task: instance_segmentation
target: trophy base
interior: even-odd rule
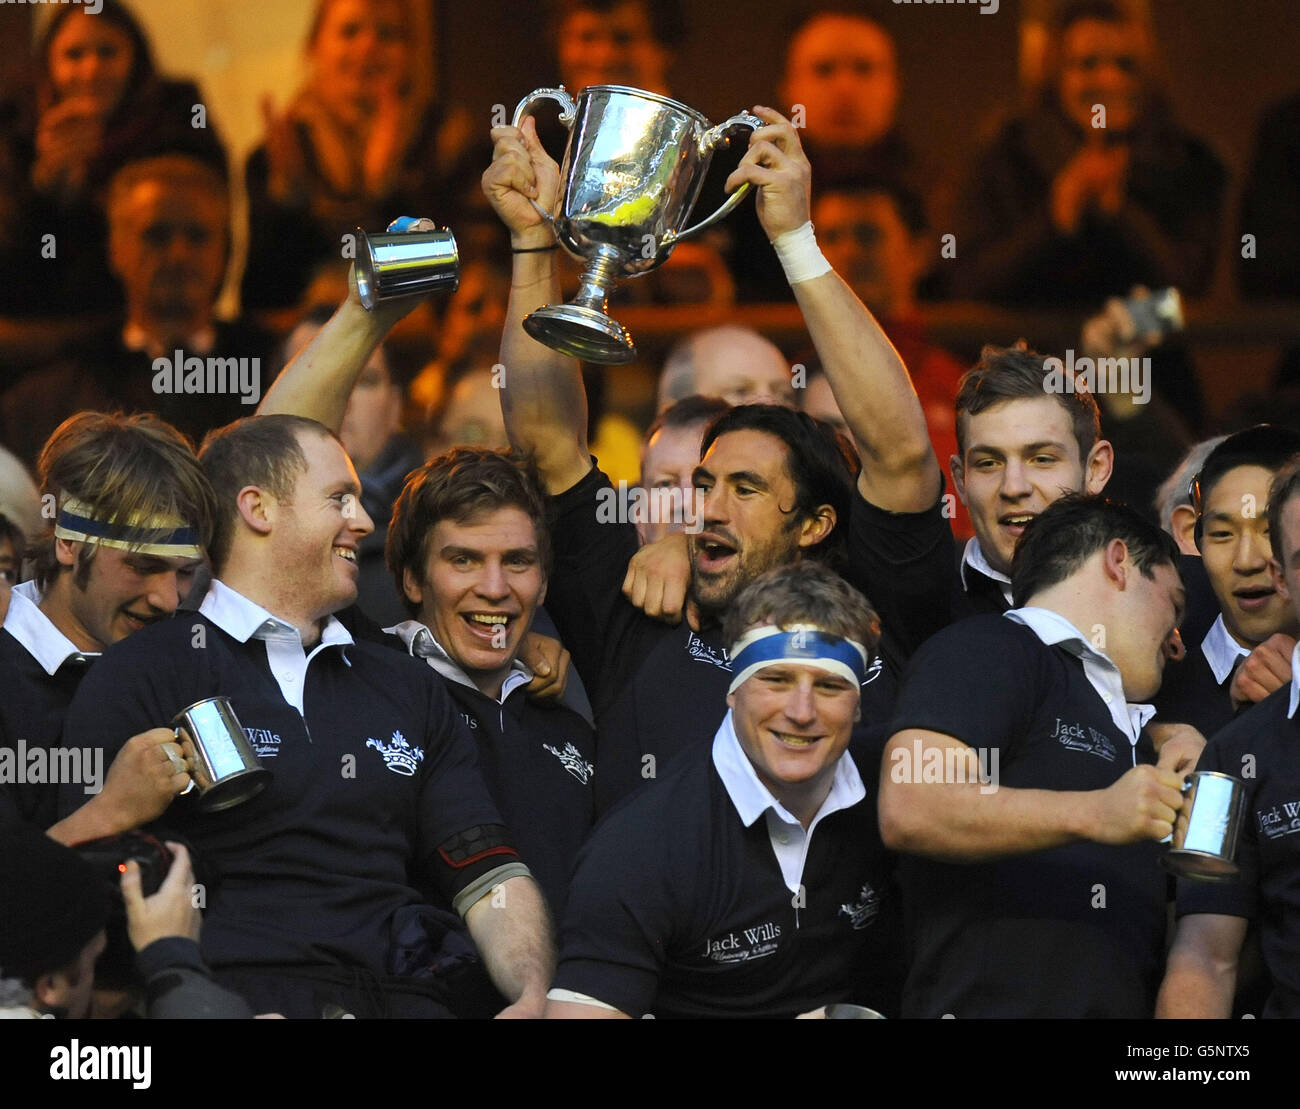
[[[584,361],[603,364],[625,364],[636,360],[637,351],[629,332],[615,320],[602,312],[576,304],[558,304],[543,307],[525,317],[523,324],[525,330],[532,338],[564,354]]]

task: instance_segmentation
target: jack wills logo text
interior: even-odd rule
[[[1095,755],[1109,762],[1113,762],[1116,757],[1116,748],[1110,738],[1091,727],[1076,723],[1068,723],[1056,717],[1054,728],[1049,737],[1055,739],[1067,749],[1080,751]]]
[[[773,922],[766,923],[743,929],[738,933],[733,931],[722,937],[706,941],[703,957],[717,963],[732,963],[749,961],[772,954],[778,949],[781,932],[780,924]]]

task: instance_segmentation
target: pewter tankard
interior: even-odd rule
[[[553,227],[564,249],[588,262],[577,296],[568,303],[544,306],[525,318],[523,327],[533,338],[568,355],[591,362],[613,364],[634,361],[637,351],[627,330],[607,314],[608,294],[616,278],[643,275],[666,261],[675,244],[703,230],[733,211],[749,190],[747,183],[735,191],[713,214],[691,227],[686,226],[714,152],[736,128],[760,129],[765,121],[744,111],[715,126],[692,108],[663,96],[624,86],[601,85],[585,88],[575,102],[562,87],[534,90],[518,104],[512,121],[516,128],[540,100],[555,99],[563,110],[559,119],[571,131],[560,172],[562,194],[557,214],[538,209]]]
[[[1245,810],[1245,787],[1241,781],[1229,775],[1208,771],[1198,771],[1189,775],[1183,786],[1184,800],[1169,841],[1169,848],[1162,861],[1166,868],[1181,877],[1210,881],[1228,880],[1240,873],[1235,858]]]

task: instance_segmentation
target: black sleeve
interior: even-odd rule
[[[550,519],[554,550],[554,568],[548,581],[546,606],[595,705],[600,704],[607,684],[618,685],[618,676],[609,664],[618,657],[627,658],[637,653],[617,648],[647,619],[621,595],[628,563],[639,547],[634,524],[617,522],[617,494],[607,477],[595,467],[573,487],[552,499]]]
[[[425,875],[451,904],[459,893],[496,868],[521,861],[480,771],[475,744],[440,681],[425,667],[430,691],[429,722],[426,734],[426,753],[419,770],[422,779],[419,804],[417,857],[423,861]]]
[[[651,1010],[656,997],[667,951],[671,948],[678,883],[672,880],[663,846],[667,837],[647,836],[644,829],[629,827],[626,810],[599,826],[579,860],[571,887],[561,937],[559,962],[553,986],[586,994],[635,1018]]]
[[[1029,729],[1041,678],[1041,656],[1023,636],[1034,633],[999,616],[980,616],[956,623],[927,642],[916,654],[908,667],[891,726],[891,735],[906,729],[924,729],[953,737],[972,747],[1005,750]]]
[[[137,953],[137,964],[146,981],[147,1014],[150,1019],[250,1019],[255,1015],[244,999],[213,982],[196,943],[185,937],[176,936],[159,939]]]
[[[870,504],[855,487],[850,519],[848,580],[868,598],[903,657],[908,659],[923,642],[952,621],[953,581],[957,564],[956,546],[949,520],[942,514],[946,499],[941,495],[930,509],[916,513],[892,513]]]

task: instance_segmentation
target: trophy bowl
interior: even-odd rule
[[[686,227],[713,155],[735,128],[761,128],[765,121],[744,111],[716,126],[688,106],[663,96],[625,86],[599,85],[586,87],[574,101],[562,87],[534,90],[517,105],[512,123],[517,127],[540,100],[552,99],[561,105],[560,121],[571,131],[560,170],[562,193],[557,213],[539,209],[568,253],[588,262],[577,295],[569,302],[545,306],[525,317],[524,328],[531,337],[565,354],[590,362],[609,364],[628,363],[638,356],[630,333],[607,313],[608,293],[617,279],[643,275],[666,261],[676,243],[699,233],[733,211],[750,189],[742,184],[714,213],[693,226]]]

